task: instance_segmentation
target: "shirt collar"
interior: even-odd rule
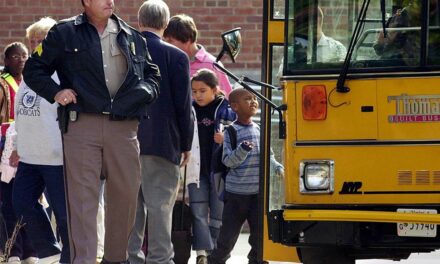
[[[106,28],[105,28],[103,33],[101,37],[102,38],[104,38],[110,34],[117,34],[119,32],[119,28],[117,22],[110,18],[108,21]]]
[[[132,35],[132,33],[129,26],[117,16],[115,14],[111,14],[113,15],[109,18],[115,21],[120,29],[124,31],[126,34],[131,35]],[[83,14],[78,15],[75,19],[74,25],[77,26],[89,22],[85,13],[81,13]]]
[[[149,31],[144,31],[142,32],[145,37],[153,38],[157,38],[162,39],[161,36],[153,32]]]
[[[204,61],[204,60],[207,55],[207,53],[205,49],[202,45],[198,44],[197,43],[198,50],[194,56],[194,60],[203,61]]]

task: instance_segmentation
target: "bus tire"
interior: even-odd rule
[[[332,247],[328,248],[313,247],[311,248],[304,248],[298,249],[301,260],[303,264],[320,264],[324,263],[335,264],[355,264],[355,258],[347,255],[343,249],[339,248]]]

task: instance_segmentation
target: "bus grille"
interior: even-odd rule
[[[433,184],[436,185],[440,185],[440,171],[433,171]]]
[[[414,172],[407,170],[402,170],[397,172],[397,177],[398,185],[431,185],[429,184],[436,185],[440,185],[440,171],[432,171],[432,172],[425,170],[419,170]],[[413,180],[413,174],[415,174],[415,178]]]

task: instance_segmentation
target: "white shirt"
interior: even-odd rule
[[[61,134],[57,120],[57,103],[51,104],[46,100],[39,96],[22,81],[17,92],[15,99],[15,128],[17,132],[16,143],[16,148],[21,161],[25,163],[37,165],[51,165],[56,166],[63,165],[63,155]],[[58,77],[55,72],[52,78],[56,83],[59,83]]]
[[[320,39],[317,44],[317,56],[316,61],[319,62],[339,62],[344,60],[346,55],[347,51],[344,45],[340,42],[330,37],[325,36],[323,32]]]

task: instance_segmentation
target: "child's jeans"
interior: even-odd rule
[[[223,264],[230,258],[230,254],[233,249],[238,238],[243,224],[247,219],[250,229],[249,244],[251,245],[251,249],[248,255],[249,264],[255,264],[259,263],[257,260],[258,232],[258,194],[250,195],[242,195],[225,192],[223,219],[223,223],[221,227],[219,237],[217,241],[217,248],[212,253],[209,258],[210,260],[209,264]]]
[[[14,209],[17,216],[22,216],[25,223],[25,229],[34,246],[39,258],[44,258],[59,254],[61,252],[61,256],[60,263],[70,263],[70,254],[67,225],[67,217],[64,184],[63,166],[39,165],[31,164],[20,162],[16,174],[13,193]],[[60,251],[60,246],[54,234],[47,214],[38,200],[45,188],[50,198],[51,206],[56,219],[57,229],[60,235],[63,246]]]
[[[209,177],[201,175],[200,179],[199,188],[197,188],[197,183],[190,184],[188,185],[190,205],[191,211],[193,215],[193,224],[192,228],[193,232],[193,250],[213,250],[216,246],[216,242],[222,221],[223,202],[219,200],[218,195],[214,187],[214,184],[210,184]]]

